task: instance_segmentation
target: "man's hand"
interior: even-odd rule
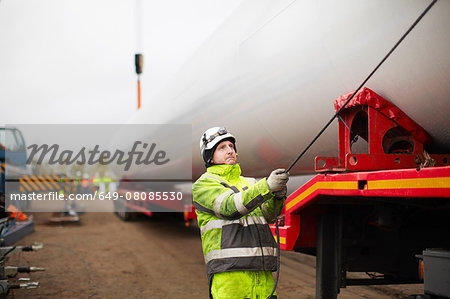
[[[279,169],[272,171],[268,178],[267,179],[267,183],[270,191],[273,193],[277,191],[281,191],[286,185],[289,179],[289,174],[285,172],[285,169]]]

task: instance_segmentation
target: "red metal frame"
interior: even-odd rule
[[[328,204],[342,204],[346,203],[350,204],[349,200],[367,203],[375,198],[383,198],[383,200],[411,200],[411,198],[450,198],[450,168],[449,163],[450,155],[431,155],[436,167],[421,168],[421,163],[425,160],[424,145],[432,140],[424,130],[398,108],[369,89],[363,88],[340,113],[339,130],[339,157],[316,157],[316,172],[322,172],[301,187],[287,198],[284,213],[284,225],[280,227],[280,248],[286,250],[297,248],[314,248],[316,244],[316,230],[317,217],[323,213],[324,207],[322,199],[326,199]],[[368,153],[364,154],[351,153],[351,140],[356,133],[368,141]],[[335,102],[336,111],[345,103],[352,93],[338,97]],[[275,226],[271,224],[271,229],[275,237]]]
[[[375,197],[382,197],[387,200],[397,198],[403,198],[407,200],[411,198],[450,198],[450,166],[436,167],[424,168],[419,171],[415,169],[410,169],[334,174],[319,174],[301,187],[287,198],[285,209],[285,225],[280,228],[280,245],[283,250],[293,250],[295,243],[301,247],[315,247],[315,240],[316,218],[322,211],[319,200],[324,196],[336,196],[336,201],[342,201],[342,197],[359,197],[363,202]],[[275,235],[274,225],[270,226]]]
[[[196,220],[197,218],[195,211],[195,206],[194,208],[193,204],[189,204],[191,205],[185,205],[184,210],[183,216],[184,214],[184,220],[186,224],[186,226],[189,226],[190,224],[190,220]]]
[[[339,128],[339,157],[315,157],[315,168],[316,172],[358,171],[413,168],[418,166],[423,159],[424,145],[430,142],[431,138],[428,133],[394,105],[368,88],[362,88],[340,113]],[[353,153],[351,148],[353,135],[357,134],[368,142],[367,153]],[[448,165],[450,155],[430,155],[435,161],[435,166],[443,166]],[[335,100],[336,112],[349,99],[352,93],[340,97]],[[400,144],[404,147],[396,148]]]
[[[138,212],[144,213],[148,216],[152,216],[153,212],[147,206],[147,202],[149,203],[156,204],[162,207],[179,211],[182,210],[184,219],[187,224],[191,220],[197,219],[195,211],[193,204],[184,204],[181,209],[181,206],[173,206],[178,202],[174,201],[170,201],[158,200],[159,201],[150,200],[146,197],[139,200],[126,200],[124,199],[126,207],[133,211]],[[141,194],[147,196],[146,193],[121,187],[116,191],[123,197],[121,198],[126,198],[127,193],[130,194],[137,192]],[[191,194],[187,194],[183,193],[183,198],[187,199],[192,197]]]

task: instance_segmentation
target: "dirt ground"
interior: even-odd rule
[[[40,281],[40,288],[25,290],[15,290],[9,297],[20,298],[208,298],[208,289],[199,233],[196,227],[185,227],[183,220],[166,213],[152,217],[140,216],[132,222],[123,222],[112,213],[87,213],[82,216],[79,224],[66,224],[62,225],[49,223],[50,213],[34,213],[35,232],[20,241],[18,245],[26,245],[35,242],[44,242],[44,248],[40,251],[24,253],[11,257],[8,264],[24,266],[28,265],[47,268],[45,272],[37,272],[29,275],[32,281]],[[279,298],[315,298],[315,258],[297,253],[289,252],[282,252],[280,279],[278,290]],[[341,290],[340,298],[407,298],[407,294],[423,293],[423,285],[350,287]]]

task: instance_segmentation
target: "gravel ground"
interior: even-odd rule
[[[49,223],[50,213],[34,213],[35,231],[19,242],[20,246],[36,242],[44,242],[44,247],[41,251],[24,253],[11,257],[8,264],[14,265],[46,267],[46,271],[21,276],[29,276],[31,280],[40,282],[40,288],[27,290],[14,290],[9,297],[20,298],[208,298],[208,289],[199,233],[196,227],[185,227],[184,222],[174,215],[164,213],[153,217],[139,216],[137,220],[130,222],[123,222],[112,213],[87,213],[81,216],[80,223],[67,223],[63,225]],[[280,280],[278,290],[279,298],[315,298],[315,257],[292,252],[282,252]],[[407,294],[423,293],[423,285],[350,287],[341,290],[340,298],[407,298]]]

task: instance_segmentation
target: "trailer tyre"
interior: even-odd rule
[[[115,214],[123,221],[130,221],[135,219],[135,213],[131,212],[130,212],[129,208],[125,206],[125,201],[120,199],[114,202],[115,210]]]
[[[316,264],[316,298],[321,299],[336,299],[338,292],[338,269],[335,227],[336,227],[336,216],[333,214],[328,212],[319,218],[317,224],[317,241]]]

